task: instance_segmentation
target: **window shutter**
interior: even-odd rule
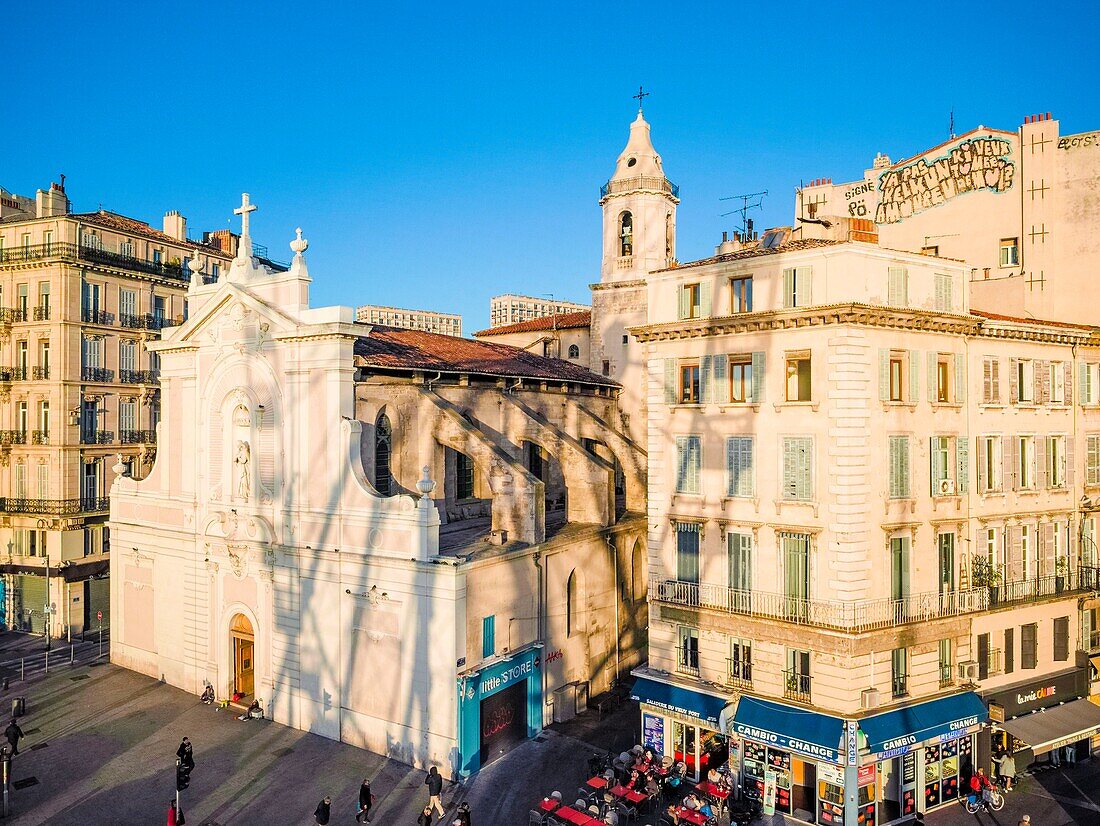
[[[1048,487],[1050,482],[1047,463],[1048,447],[1049,436],[1041,435],[1034,438],[1036,464],[1036,469],[1037,489],[1044,489]]]
[[[1002,470],[1003,478],[1002,491],[1016,490],[1016,459],[1015,455],[1016,447],[1016,440],[1014,436],[1004,436],[1002,439]]]
[[[1036,361],[1034,364],[1034,373],[1036,381],[1036,389],[1034,397],[1036,404],[1048,404],[1050,401],[1050,363],[1047,361]]]
[[[812,498],[812,442],[808,439],[801,439],[799,446],[799,499],[808,500]]]
[[[938,354],[935,352],[927,352],[927,393],[929,402],[935,403],[937,399],[937,360]]]
[[[935,297],[935,310],[942,312],[947,310],[944,283],[944,279],[942,275],[937,275],[934,277]]]
[[[983,359],[983,395],[982,399],[984,404],[991,404],[993,399],[992,384],[992,375],[993,359]]]
[[[686,492],[686,484],[688,472],[687,465],[688,460],[687,437],[678,435],[675,439],[677,464],[676,469],[677,474],[675,488],[675,492],[679,493]]]
[[[1067,435],[1065,438],[1065,468],[1064,475],[1067,489],[1072,490],[1074,482],[1074,469],[1075,465],[1074,446],[1074,435]]]
[[[957,476],[957,494],[962,495],[968,494],[969,480],[969,437],[961,436],[956,438]]]
[[[976,492],[979,494],[984,493],[988,487],[988,482],[986,478],[986,458],[987,454],[992,448],[992,441],[987,437],[976,437],[975,441],[975,445],[978,449],[975,466],[977,485]]]
[[[689,474],[688,479],[690,493],[699,493],[701,489],[700,483],[701,467],[701,438],[698,436],[692,436],[688,438],[689,462]]]
[[[929,492],[931,496],[938,496],[938,483],[936,467],[936,437],[929,437]]]
[[[798,300],[799,306],[808,306],[812,304],[812,267],[801,267],[796,269],[797,277]]]
[[[752,374],[751,376],[752,384],[751,392],[753,404],[762,404],[765,400],[766,356],[766,352],[754,352],[752,355]]]
[[[701,360],[700,367],[700,397],[699,402],[704,405],[712,402],[713,384],[711,379],[712,365],[712,357],[708,355],[704,355]]]
[[[668,358],[664,360],[664,380],[665,402],[669,406],[677,404],[677,380],[676,371],[677,363],[675,359]]]
[[[1054,618],[1054,661],[1064,661],[1069,659],[1069,622],[1068,617]]]
[[[886,349],[879,349],[879,396],[880,400],[885,401],[889,399],[890,367],[890,351]]]
[[[1049,371],[1044,368],[1045,362],[1040,362],[1032,360],[1032,404],[1040,404],[1043,397],[1044,377],[1049,375]]]
[[[1014,405],[1019,403],[1019,388],[1018,383],[1019,377],[1018,360],[1010,357],[1009,362],[1010,371],[1009,380],[1010,397],[1009,402]]]
[[[1081,397],[1081,404],[1091,403],[1091,391],[1088,386],[1089,382],[1088,366],[1085,362],[1079,363],[1079,386]]]
[[[899,492],[900,486],[899,461],[898,437],[890,436],[888,440],[889,480],[889,497],[896,498],[900,496]]]
[[[783,271],[784,287],[784,308],[790,308],[794,307],[795,293],[795,282],[796,270],[792,269],[787,269]]]
[[[1064,388],[1064,401],[1066,405],[1073,405],[1073,377],[1072,362],[1068,361],[1063,363],[1064,374],[1063,378]]]
[[[1021,526],[1015,525],[1006,527],[1009,537],[1008,582],[1018,582],[1022,580],[1023,576],[1022,541]]]
[[[898,307],[904,307],[908,304],[907,293],[907,269],[903,267],[889,267],[888,286],[888,302],[891,306]]]
[[[991,403],[1000,404],[999,389],[999,359],[991,359]]]
[[[715,402],[721,404],[726,404],[730,402],[730,387],[728,375],[728,357],[724,353],[713,357],[712,368],[713,366],[713,393]]]
[[[689,305],[690,297],[690,291],[683,286],[678,287],[678,318],[682,320],[689,317],[690,309]]]
[[[955,391],[954,402],[957,404],[964,404],[966,400],[966,366],[964,354],[956,353],[954,359],[954,367]]]
[[[708,280],[700,283],[700,312],[699,314],[701,318],[706,318],[711,316],[712,308],[712,285]]]
[[[919,376],[920,366],[919,351],[909,351],[909,390],[908,401],[915,405],[919,399]]]
[[[737,495],[737,490],[740,470],[739,465],[739,458],[740,458],[738,441],[736,437],[730,437],[726,439],[727,453],[727,496],[733,496]]]

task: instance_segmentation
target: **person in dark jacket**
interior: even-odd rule
[[[359,792],[358,807],[356,818],[356,823],[370,822],[370,810],[372,806],[373,800],[369,779],[365,778],[362,784]]]
[[[188,737],[183,737],[180,745],[175,755],[180,759],[182,765],[190,770],[194,768],[193,748]]]
[[[430,809],[434,807],[438,812],[441,819],[445,816],[445,810],[441,802],[441,796],[443,780],[436,767],[432,766],[429,771],[424,784],[428,787],[429,797],[429,801],[426,808]]]
[[[417,820],[417,826],[432,826],[432,805],[426,805]]]
[[[471,812],[469,803],[464,801],[459,807],[457,811],[457,820],[464,826],[472,826],[471,816]]]
[[[24,735],[14,716],[5,730],[4,734],[10,745],[13,756],[18,754],[18,742]]]
[[[331,801],[330,797],[326,796],[319,803],[314,813],[318,826],[327,826],[330,821],[330,815]]]

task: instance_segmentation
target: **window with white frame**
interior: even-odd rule
[[[676,471],[675,492],[685,494],[700,494],[701,456],[701,437],[695,435],[675,437],[677,460]]]
[[[983,361],[983,403],[991,405],[1000,404],[1000,360],[994,357],[985,357]]]
[[[935,301],[935,311],[949,313],[954,311],[953,284],[952,276],[945,274],[935,274],[934,279]]]
[[[730,387],[730,403],[738,404],[756,402],[753,396],[753,353],[730,355],[728,359],[728,364]]]
[[[1086,434],[1086,484],[1092,486],[1100,485],[1100,434]]]
[[[933,496],[946,496],[955,494],[954,436],[932,436],[931,441],[931,492]]]
[[[1002,445],[1000,435],[986,435],[978,438],[978,454],[979,493],[998,492],[1002,486],[1003,471],[1002,466]]]
[[[26,465],[21,461],[14,464],[14,475],[13,486],[15,494],[15,498],[20,499],[26,498]]]
[[[784,437],[782,441],[783,484],[782,499],[808,501],[813,497],[813,439],[809,437]]]
[[[999,263],[1000,267],[1004,267],[1017,266],[1019,262],[1019,240],[1017,236],[1012,238],[1004,238],[1000,240],[1000,252]]]
[[[1016,360],[1016,400],[1020,403],[1030,403],[1034,401],[1034,363],[1030,360],[1024,359]]]
[[[812,400],[811,361],[811,353],[807,351],[791,352],[786,355],[786,402],[803,402]]]
[[[47,463],[43,461],[38,464],[37,469],[37,498],[41,500],[49,499],[49,467]]]
[[[754,436],[740,436],[727,438],[727,468],[728,476],[727,495],[731,497],[753,497],[755,493],[755,448]]]
[[[1037,557],[1033,553],[1033,536],[1034,532],[1031,525],[1025,524],[1020,527],[1020,548],[1023,576],[1025,580],[1030,580],[1036,578],[1037,568]]]
[[[1033,436],[1018,436],[1017,441],[1017,459],[1015,471],[1016,475],[1016,488],[1022,490],[1029,490],[1034,488],[1036,483],[1035,476],[1035,440]]]
[[[744,638],[730,637],[730,644],[729,675],[737,684],[746,685],[752,685],[752,641]]]
[[[727,534],[728,554],[728,584],[733,591],[747,593],[752,591],[753,583],[753,570],[752,559],[753,539],[752,534],[740,531],[731,531]]]
[[[910,481],[910,440],[908,435],[891,435],[889,439],[889,494],[891,499],[907,499],[911,496]]]
[[[1100,363],[1086,363],[1082,362],[1079,366],[1079,394],[1082,405],[1096,405],[1100,400]]]
[[[1065,366],[1064,362],[1058,361],[1053,361],[1048,363],[1049,375],[1049,403],[1060,405],[1065,403]]]
[[[809,267],[788,268],[783,271],[784,295],[784,308],[797,308],[809,306],[812,302],[812,269]]]
[[[1045,457],[1047,484],[1049,488],[1060,488],[1065,486],[1066,480],[1066,437],[1062,435],[1052,435],[1046,437],[1046,446]]]
[[[697,628],[686,626],[678,626],[678,651],[677,664],[678,670],[690,674],[697,674],[699,669],[699,632]]]
[[[888,302],[889,306],[907,308],[908,306],[908,284],[907,269],[904,267],[890,267],[888,270]]]

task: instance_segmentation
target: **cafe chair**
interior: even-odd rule
[[[546,823],[548,819],[548,814],[539,810],[531,810],[529,813],[529,817],[528,826],[542,826],[542,824]]]

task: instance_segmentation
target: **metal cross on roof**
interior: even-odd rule
[[[242,215],[242,226],[241,233],[242,237],[250,237],[249,226],[249,214],[257,209],[256,205],[250,204],[249,193],[242,193],[242,206],[234,210],[234,214]]]
[[[650,96],[650,93],[644,92],[642,87],[640,84],[638,94],[634,95],[633,98],[639,100],[639,112],[643,111],[642,110],[644,97]]]

